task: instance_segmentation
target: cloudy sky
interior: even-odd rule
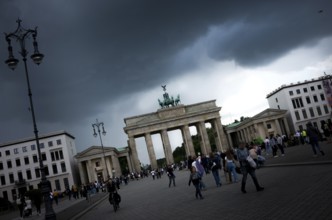
[[[160,85],[167,85],[167,92],[172,96],[180,95],[182,104],[191,104],[214,99],[221,108],[222,124],[228,124],[243,116],[251,117],[268,107],[266,95],[283,84],[287,84],[319,77],[325,73],[332,74],[332,2],[328,0],[280,0],[276,1],[218,0],[116,0],[28,0],[1,0],[0,5],[0,31],[7,33],[14,32],[17,27],[16,18],[23,19],[22,25],[26,28],[38,27],[38,37],[39,51],[45,55],[42,65],[36,66],[29,59],[28,64],[37,124],[40,135],[64,129],[76,137],[76,146],[79,152],[93,145],[100,145],[99,139],[93,137],[92,124],[97,118],[105,123],[107,135],[102,138],[105,146],[122,147],[127,145],[127,137],[123,130],[125,126],[123,118],[158,111],[158,98],[162,99],[163,90]],[[17,42],[12,42],[15,56],[21,61],[15,71],[10,70],[4,62],[0,61],[0,143],[34,136],[23,63],[18,52],[19,48]],[[144,140],[138,139],[137,144],[141,162],[147,163],[147,155]],[[4,61],[8,58],[7,43],[3,34],[0,44],[0,59]],[[170,132],[172,149],[181,144],[179,131]],[[162,157],[160,137],[154,135],[153,139],[157,157]],[[32,55],[32,42],[29,38],[26,46]]]

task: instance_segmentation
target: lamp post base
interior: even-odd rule
[[[45,206],[45,220],[56,220],[56,215],[53,209],[52,204],[51,198],[50,195],[51,190],[51,186],[50,182],[46,179],[42,179],[41,184],[40,182],[41,190],[43,195]]]

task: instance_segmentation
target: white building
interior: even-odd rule
[[[14,199],[19,193],[23,193],[31,189],[36,189],[41,180],[41,175],[39,169],[39,161],[35,138],[29,138],[21,140],[15,141],[8,143],[0,144],[0,197],[6,198],[10,201],[14,201]],[[77,175],[77,170],[74,156],[76,155],[75,138],[70,134],[64,131],[60,131],[40,136],[39,139],[41,154],[44,166],[46,167],[45,171],[47,179],[50,181],[52,190],[56,189],[59,191],[65,191],[66,187],[70,187],[76,183]]]
[[[327,75],[321,77],[317,79],[306,80],[301,82],[293,83],[289,85],[283,85],[274,91],[267,95],[269,106],[271,108],[288,110],[287,115],[287,119],[293,133],[298,130],[306,129],[306,125],[309,121],[316,127],[320,129],[321,125],[321,121],[331,120],[332,106],[332,75]]]

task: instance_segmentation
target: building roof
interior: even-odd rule
[[[332,79],[332,75],[325,75],[323,76],[322,76],[318,78],[313,78],[310,80],[299,81],[296,83],[292,83],[288,85],[284,84],[279,87],[273,91],[268,94],[267,94],[266,98],[268,98],[282,90],[286,88],[297,87],[297,86],[306,84],[320,81],[327,79]]]
[[[63,135],[69,136],[70,138],[75,139],[75,137],[67,132],[63,130],[59,131],[58,131],[41,135],[38,136],[39,140],[40,140],[56,136]],[[13,141],[2,143],[1,142],[0,147],[5,147],[18,144],[27,142],[36,140],[36,138],[34,137],[30,137],[26,138]]]

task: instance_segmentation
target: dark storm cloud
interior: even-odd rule
[[[0,26],[2,32],[10,32],[15,30],[16,26],[15,20],[19,17],[23,20],[23,26],[31,28],[38,26],[38,39],[40,51],[45,54],[45,59],[39,67],[29,62],[29,68],[37,118],[40,123],[58,125],[57,129],[65,129],[73,124],[78,125],[82,119],[98,114],[105,104],[109,104],[133,93],[163,84],[168,80],[177,76],[185,70],[195,69],[195,60],[181,63],[174,60],[177,54],[194,44],[202,38],[206,39],[206,50],[209,56],[217,61],[232,60],[241,65],[258,66],[272,61],[291,50],[304,45],[310,45],[323,38],[331,35],[332,30],[329,23],[332,19],[332,9],[330,1],[277,1],[273,3],[265,1],[157,1],[153,0],[147,1],[98,1],[78,0],[66,1],[62,0],[48,1],[36,0],[32,1],[0,1]],[[0,66],[0,85],[1,115],[0,142],[14,137],[18,126],[31,122],[28,110],[28,100],[22,62],[21,60],[19,66],[15,71],[9,70],[3,62]],[[7,59],[7,47],[4,37],[0,42],[0,59]],[[175,63],[183,65],[174,67]],[[322,8],[324,13],[318,13]],[[50,131],[56,129],[49,127]]]

